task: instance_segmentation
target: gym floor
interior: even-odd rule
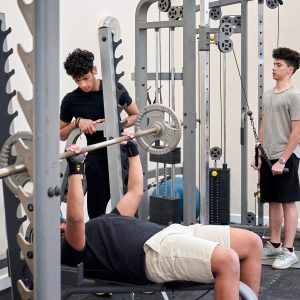
[[[275,270],[268,266],[263,265],[262,270],[261,286],[259,300],[294,300],[300,298],[300,269],[292,268],[285,270]],[[213,291],[196,291],[191,292],[183,292],[167,293],[170,300],[174,299],[181,300],[213,300],[214,296]],[[98,299],[109,300],[115,300],[117,297],[89,295],[75,295],[69,298],[75,300],[93,300]],[[135,300],[164,300],[163,296],[159,293],[151,294],[147,294],[135,293]],[[0,292],[0,300],[11,300],[10,290]],[[295,246],[296,250],[300,251],[300,239],[298,238],[295,242]]]

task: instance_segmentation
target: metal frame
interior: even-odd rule
[[[248,28],[247,24],[248,24],[248,0],[241,0],[241,78],[242,82],[241,91],[241,115],[244,131],[244,141],[241,141],[241,223],[242,225],[246,224],[247,219],[248,205],[248,125],[247,110],[248,112],[247,103],[247,98],[248,76],[247,78],[248,70],[248,48],[247,44]]]
[[[135,23],[135,51],[136,59],[135,70],[136,100],[139,108],[147,106],[147,82],[149,78],[156,77],[147,72],[147,30],[165,28],[170,28],[183,27],[183,64],[184,66],[182,76],[178,75],[173,80],[183,78],[183,97],[185,100],[183,108],[183,119],[184,123],[183,132],[183,143],[189,146],[189,151],[183,151],[183,159],[184,165],[183,169],[184,185],[184,199],[189,199],[183,202],[184,207],[183,211],[184,215],[183,221],[185,225],[195,223],[196,219],[196,213],[195,209],[196,205],[196,167],[195,163],[196,157],[196,104],[195,100],[196,96],[196,53],[195,46],[196,42],[195,29],[196,24],[195,9],[196,5],[195,0],[189,0],[183,1],[183,6],[184,14],[183,20],[179,20],[151,22],[147,22],[147,13],[150,6],[159,0],[141,0],[136,8]],[[140,218],[146,220],[149,215],[148,191],[146,189],[139,213]],[[147,153],[142,152],[141,157],[144,171],[148,169],[147,157]],[[171,74],[162,75],[166,73],[161,73],[158,77],[162,79],[166,77],[171,80]],[[144,186],[147,186],[149,178],[146,173],[144,177]]]
[[[59,213],[60,201],[59,194],[60,188],[59,169],[59,129],[53,124],[58,124],[59,108],[59,65],[58,59],[59,55],[59,1],[46,1],[36,0],[33,5],[25,5],[22,1],[18,3],[31,32],[35,31],[34,46],[35,51],[34,60],[35,64],[33,72],[29,70],[30,79],[34,79],[34,101],[28,101],[25,115],[30,126],[33,127],[34,143],[31,149],[21,151],[28,157],[27,164],[28,172],[32,174],[34,184],[33,197],[26,197],[32,200],[34,216],[32,222],[34,229],[34,244],[27,243],[21,233],[17,234],[26,217],[20,218],[15,216],[20,202],[4,185],[6,220],[12,213],[14,217],[7,228],[9,267],[12,284],[12,293],[13,299],[25,299],[34,297],[36,299],[60,299],[61,290],[60,269],[60,256]],[[34,276],[34,290],[29,290],[22,281],[25,261]],[[33,54],[25,54],[21,51],[20,56],[33,62]],[[6,128],[9,124],[17,114],[15,114],[6,120]],[[24,261],[20,257],[20,247],[24,256]],[[22,98],[18,97],[21,107],[23,107]],[[10,98],[14,96],[15,92],[6,95]],[[23,196],[19,194],[20,201],[24,200]],[[12,70],[7,77],[8,78],[13,74]]]
[[[235,33],[241,33],[241,79],[242,83],[241,90],[241,224],[245,224],[247,220],[248,200],[248,153],[248,141],[247,98],[247,74],[248,70],[247,61],[248,57],[247,42],[247,38],[248,30],[247,26],[248,2],[253,0],[240,0],[216,1],[208,3],[208,0],[201,0],[201,4],[198,10],[200,9],[199,47],[199,61],[201,66],[199,70],[200,76],[200,97],[199,114],[202,121],[200,135],[200,143],[202,147],[200,157],[200,173],[201,209],[201,223],[208,224],[209,204],[208,196],[209,188],[208,178],[209,166],[209,149],[210,145],[209,141],[210,115],[210,97],[209,93],[210,85],[209,80],[210,76],[209,63],[209,49],[208,34],[216,31],[210,27],[209,23],[208,8],[231,5],[241,3],[241,28],[240,32],[236,29]],[[200,7],[204,7],[203,11]]]
[[[210,63],[209,65],[210,57],[210,47],[207,38],[210,29],[209,25],[208,4],[208,0],[201,0],[200,5],[204,8],[200,10],[200,22],[198,51],[199,61],[199,90],[200,88],[199,97],[200,95],[199,104],[199,114],[201,122],[199,138],[200,148],[199,172],[200,188],[201,193],[200,212],[200,222],[203,224],[208,224],[209,210],[209,169],[209,158],[210,138],[209,134],[210,130]]]
[[[60,256],[59,216],[60,204],[60,198],[58,194],[51,197],[51,191],[57,187],[60,188],[60,181],[59,174],[60,170],[59,159],[59,127],[52,124],[59,124],[59,34],[59,0],[34,0],[34,7],[35,29],[34,47],[35,53],[34,59],[35,63],[34,68],[34,107],[33,130],[34,138],[33,161],[34,203],[35,207],[34,212],[34,299],[60,299],[61,295]]]
[[[258,3],[258,126],[260,126],[262,118],[262,106],[263,102],[264,84],[264,0],[259,0]],[[259,201],[258,202],[258,226],[264,226],[264,209],[263,205],[264,204]],[[259,183],[259,176],[257,179]]]
[[[120,135],[118,108],[118,103],[116,93],[116,78],[114,62],[113,40],[111,28],[107,27],[100,27],[98,31],[100,47],[100,51],[103,88],[104,107],[105,115],[105,127],[104,134],[107,140]],[[120,145],[116,144],[107,149],[107,153],[109,170],[109,177],[110,187],[111,202],[112,208],[116,205],[123,195],[123,190],[122,169]]]
[[[3,55],[3,64],[1,64],[2,60],[0,57],[0,68],[4,67],[0,72],[0,86],[7,86],[7,91],[0,89],[1,98],[0,96],[1,101],[0,106],[0,120],[1,128],[6,128],[10,118],[6,112],[2,117],[2,113],[6,111],[3,107],[7,104],[9,105],[8,110],[12,112],[10,99],[15,93],[10,95],[11,91],[11,86],[9,80],[8,83],[5,74],[9,72],[9,62],[4,62],[5,58]],[[0,277],[0,291],[7,288],[11,286],[11,278],[6,274],[1,276]],[[6,29],[5,14],[0,12],[0,19],[1,23],[0,28],[0,34],[3,34]],[[0,145],[2,148],[2,145],[8,137],[9,133],[4,130],[0,130]],[[3,196],[5,195],[11,198],[12,201],[11,206],[17,201],[13,201],[14,197],[7,188],[6,190],[3,184]],[[9,201],[5,203],[5,197],[3,197],[3,203],[5,210],[5,218],[9,218],[7,206],[9,205]],[[0,41],[0,46],[3,52],[7,52],[7,42],[6,38],[3,42],[3,46],[1,43],[2,39]],[[11,230],[7,229],[7,240],[13,241],[9,237]],[[8,249],[5,256],[9,256],[10,249]],[[0,184],[2,185],[2,180],[0,180]],[[0,51],[0,55],[2,55],[1,49]],[[16,242],[14,238],[14,242],[16,246]]]
[[[13,298],[17,300],[21,299],[17,289],[17,282],[22,276],[22,271],[26,263],[20,258],[20,250],[17,242],[16,237],[25,218],[21,218],[19,213],[20,209],[19,205],[20,201],[15,196],[7,187],[6,185],[3,185],[3,190],[5,214],[5,220],[11,220],[11,225],[6,227],[8,248],[7,252],[8,262],[9,262],[8,267]],[[7,106],[7,109],[0,109],[0,119],[3,124],[3,128],[7,130],[1,130],[0,141],[1,147],[5,142],[5,141],[10,135],[10,124],[13,128],[12,120],[17,116],[18,113],[8,114],[12,112],[11,99],[16,95],[16,91],[11,91],[9,79],[14,74],[14,70],[9,71],[8,66],[7,59],[13,52],[13,50],[5,51],[7,48],[6,40],[4,40],[3,53],[1,50],[0,64],[4,75],[0,80],[0,84],[2,87],[0,90],[2,104]],[[11,28],[1,31],[1,37],[5,39],[7,35],[11,32]],[[5,27],[5,19],[3,14],[1,14],[2,20]],[[3,73],[0,73],[1,76]]]
[[[196,105],[194,100],[186,100],[195,98],[195,68],[191,65],[196,63],[193,42],[191,39],[191,34],[194,38],[195,27],[194,16],[196,11],[200,10],[199,46],[199,61],[201,64],[200,75],[200,83],[201,88],[200,95],[199,114],[202,121],[200,132],[200,141],[201,145],[200,164],[201,215],[200,219],[203,224],[208,224],[209,206],[208,194],[209,188],[208,176],[209,168],[209,159],[210,97],[209,93],[210,85],[209,79],[210,75],[209,64],[209,46],[208,35],[212,30],[209,25],[209,16],[208,9],[211,7],[231,5],[241,3],[241,26],[240,30],[235,30],[236,33],[241,33],[241,79],[242,83],[241,92],[241,193],[241,224],[247,223],[248,199],[248,170],[247,166],[248,162],[248,134],[247,105],[247,74],[248,70],[247,61],[248,56],[247,49],[247,38],[248,30],[247,26],[248,0],[241,0],[215,1],[210,3],[206,0],[201,0],[200,5],[193,9],[195,2],[189,1],[184,1],[184,9],[185,15],[183,20],[155,22],[147,22],[147,13],[149,6],[158,1],[152,0],[141,0],[136,10],[136,63],[135,74],[137,103],[140,108],[146,106],[147,92],[147,80],[157,78],[163,78],[170,79],[171,74],[165,73],[159,73],[158,76],[147,72],[147,30],[152,29],[183,27],[183,82],[183,96],[185,100],[183,110],[183,144],[189,146],[190,155],[186,155],[184,151],[183,159],[184,193],[184,199],[189,199],[184,201],[184,224],[190,224],[195,222],[194,201],[195,197],[194,190],[196,184],[194,180],[196,173],[194,161],[196,157],[195,148],[195,117],[194,113]],[[141,208],[141,218],[146,219],[149,211],[148,196],[146,192],[143,204]],[[142,160],[145,171],[147,168],[147,154],[142,155]],[[147,183],[148,177],[145,175],[145,186]]]

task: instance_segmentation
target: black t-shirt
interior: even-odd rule
[[[76,266],[83,261],[84,269],[106,270],[110,272],[125,276],[129,279],[133,279],[147,280],[145,272],[145,253],[143,249],[144,243],[151,237],[163,229],[163,226],[148,222],[144,222],[133,217],[120,216],[115,208],[112,213],[100,216],[86,223],[86,248],[81,252],[76,251],[70,246],[66,240],[62,240],[61,255],[61,263],[67,265]]]
[[[70,123],[73,118],[81,117],[82,118],[94,120],[101,119],[105,118],[103,93],[102,86],[102,80],[100,83],[100,90],[98,91],[86,92],[82,91],[79,87],[73,91],[67,94],[63,99],[61,103],[60,112],[60,118],[63,122]],[[117,94],[118,104],[121,106],[128,106],[132,103],[132,99],[125,88],[122,84],[118,83],[117,88]],[[87,134],[86,137],[87,141],[87,145],[89,145],[105,141],[105,139],[102,130],[93,134]],[[87,161],[92,161],[102,159],[106,159],[107,149],[104,148],[90,152],[87,157]]]

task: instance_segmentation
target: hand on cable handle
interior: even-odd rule
[[[128,158],[129,157],[133,157],[139,155],[139,151],[138,150],[137,145],[134,141],[130,140],[120,143],[126,148]],[[122,134],[124,136],[129,136],[130,138],[134,138],[134,137],[133,133],[123,131]]]
[[[84,174],[85,172],[85,166],[84,162],[86,155],[82,153],[78,153],[80,152],[80,147],[77,145],[72,145],[68,147],[67,146],[66,151],[70,151],[79,154],[67,158],[67,160],[69,167],[69,174],[70,176],[76,174]]]

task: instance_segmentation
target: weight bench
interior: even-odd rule
[[[204,284],[195,282],[183,281],[178,281],[158,284],[150,282],[134,282],[117,274],[114,274],[104,270],[83,270],[83,264],[79,264],[77,268],[62,266],[61,272],[62,278],[62,295],[61,299],[69,299],[70,296],[76,294],[94,294],[99,292],[104,293],[112,293],[112,299],[134,300],[134,293],[139,292],[155,292],[162,293],[163,299],[167,300],[168,298],[166,292],[183,291],[205,291],[212,290],[214,286],[213,284]],[[244,283],[240,282],[239,291],[242,300],[257,300],[257,297],[253,291]]]

